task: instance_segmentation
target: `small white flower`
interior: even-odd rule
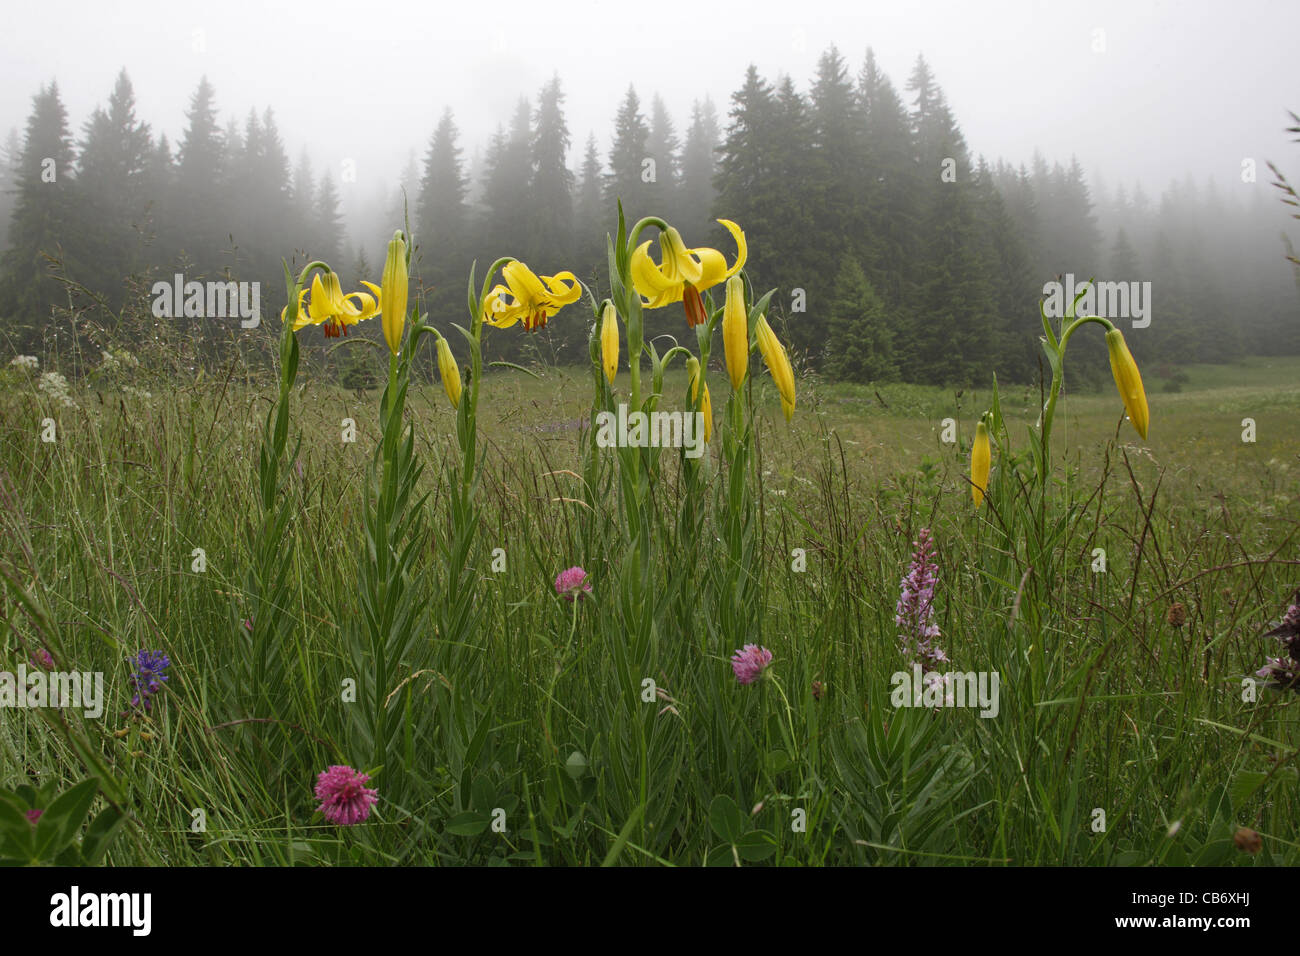
[[[60,402],[64,407],[75,408],[76,404],[69,393],[68,384],[64,376],[56,372],[46,372],[41,375],[38,385],[39,389],[44,392],[53,400]]]

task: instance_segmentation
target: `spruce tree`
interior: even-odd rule
[[[706,236],[713,228],[712,211],[716,196],[714,181],[716,170],[716,152],[721,138],[716,111],[711,100],[706,97],[702,102],[697,100],[693,104],[691,121],[681,153],[680,172],[680,184],[675,201],[674,221],[679,221],[683,236]]]
[[[1115,281],[1137,281],[1141,273],[1138,257],[1125,229],[1121,227],[1117,233],[1110,257],[1108,279]]]
[[[316,255],[312,250],[319,248],[316,244],[314,232],[316,217],[316,183],[309,152],[304,148],[301,152],[293,173],[292,182],[294,242],[310,255]]]
[[[993,309],[987,334],[992,353],[992,365],[1003,382],[1029,382],[1036,368],[1041,324],[1035,305],[1041,287],[1036,285],[1030,264],[1028,250],[996,184],[992,169],[981,156],[974,179],[972,192],[976,219],[981,226],[978,232],[983,274],[988,281],[993,299]]]
[[[101,293],[112,307],[120,306],[123,299],[123,278],[143,266],[145,244],[150,237],[145,234],[145,172],[153,146],[148,125],[136,119],[133,88],[124,69],[119,73],[107,109],[97,108],[86,122],[77,167],[79,201],[75,234],[68,237],[82,270],[76,278],[86,286]]]
[[[889,78],[879,67],[872,50],[868,49],[858,81],[858,94],[865,154],[861,206],[867,242],[864,252],[864,269],[875,287],[896,314],[901,314],[912,297],[913,262],[916,256],[918,208],[918,171],[912,149],[909,115],[901,97]]]
[[[322,178],[315,199],[311,238],[311,243],[307,255],[313,258],[320,258],[332,264],[341,263],[344,234],[344,222],[339,208],[340,200],[334,185],[332,175],[327,171]]]
[[[165,233],[164,240],[176,250],[177,257],[193,264],[201,272],[215,271],[221,259],[221,251],[226,244],[221,213],[225,207],[223,185],[227,138],[218,127],[213,88],[204,76],[191,99],[187,115],[188,123],[178,148],[172,221],[175,230]]]
[[[603,188],[603,172],[596,139],[594,133],[588,136],[576,191],[574,214],[575,228],[574,270],[590,287],[596,282],[607,264],[606,237],[615,231],[610,212],[605,202]]]
[[[173,259],[174,238],[176,231],[174,220],[173,203],[176,169],[169,140],[164,132],[149,152],[144,171],[142,190],[146,205],[147,230],[150,235],[144,255],[146,264],[150,267],[167,271]]]
[[[860,382],[882,382],[894,380],[898,373],[893,354],[894,333],[883,300],[878,296],[857,260],[845,254],[841,259],[829,307],[829,329],[823,359],[827,374],[832,378]]]
[[[467,258],[469,209],[467,203],[467,179],[463,171],[457,129],[450,108],[444,111],[432,136],[424,160],[412,228],[419,255],[418,269],[424,297],[422,307],[429,310],[460,301],[459,287],[468,268]]]
[[[982,237],[968,151],[963,137],[952,116],[943,93],[923,57],[919,57],[907,87],[913,95],[912,131],[919,181],[918,255],[911,275],[914,292],[912,334],[908,337],[904,371],[911,380],[956,383],[972,382],[987,370],[997,345],[999,320]]]
[[[640,113],[640,101],[634,88],[630,85],[615,119],[615,135],[609,158],[609,171],[606,178],[605,194],[607,202],[612,210],[616,202],[621,201],[629,225],[641,217],[652,214],[643,179],[644,161],[648,158],[647,147],[649,132],[644,116]]]
[[[22,149],[22,143],[16,128],[10,128],[4,143],[0,147],[0,254],[9,247],[9,223],[14,209],[18,186],[18,178]]]
[[[648,210],[671,220],[674,209],[674,201],[679,175],[678,170],[680,145],[672,119],[661,96],[656,93],[653,98],[646,144],[646,157],[654,161],[654,181],[646,184],[643,190]]]
[[[57,82],[50,83],[33,96],[33,111],[29,118],[19,162],[16,203],[9,225],[9,249],[5,252],[0,273],[0,314],[15,320],[10,333],[18,350],[43,351],[43,335],[53,305],[67,301],[63,287],[51,274],[51,257],[64,259],[63,246],[75,225],[76,183],[72,177],[73,149],[66,110],[59,95]],[[75,275],[77,263],[64,260],[64,269]]]
[[[479,260],[489,262],[501,255],[512,255],[523,259],[527,256],[525,231],[528,219],[528,191],[531,178],[531,108],[527,98],[521,98],[517,105],[509,132],[499,130],[492,142],[485,160],[485,175],[482,198],[483,211],[482,250]]]
[[[814,246],[821,257],[832,262],[838,254],[857,246],[864,237],[866,220],[866,199],[869,194],[871,177],[865,147],[865,138],[855,91],[845,63],[833,45],[820,58],[809,98],[810,153],[807,174],[812,180],[806,186],[816,222]]]
[[[527,254],[540,269],[544,264],[548,274],[565,267],[570,254],[573,224],[573,197],[574,177],[567,164],[570,136],[563,114],[564,97],[557,74],[540,91],[534,119],[531,162],[531,178],[528,207],[531,223]]]

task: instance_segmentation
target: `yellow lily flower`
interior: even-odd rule
[[[379,290],[369,283],[363,283],[373,290],[374,296],[359,291],[344,295],[337,272],[330,272],[323,276],[318,272],[313,278],[308,300],[308,290],[299,290],[298,317],[294,324],[294,332],[308,325],[324,325],[325,337],[335,337],[347,334],[348,327],[370,318],[379,313]],[[281,314],[282,322],[287,318],[287,307]]]
[[[448,341],[443,337],[438,335],[437,344],[437,358],[440,375],[446,393],[453,407],[458,408],[462,390],[462,384],[458,366],[452,353]]]
[[[743,231],[733,221],[718,219],[731,234],[737,245],[737,258],[729,268],[721,252],[707,247],[688,249],[677,230],[670,226],[660,233],[661,263],[655,263],[649,254],[650,239],[643,243],[633,252],[630,261],[630,270],[634,288],[643,298],[643,308],[659,308],[682,300],[691,328],[707,320],[701,292],[730,279],[740,271],[747,259],[747,247]]]
[[[766,320],[765,315],[761,315],[756,324],[756,339],[761,352],[780,393],[783,411],[787,421],[791,420],[795,407],[795,382],[792,367],[784,348]]]
[[[603,313],[601,331],[601,342],[603,365],[608,382],[612,385],[618,368],[620,343],[617,312],[612,302],[606,304]]]
[[[733,276],[727,280],[722,326],[724,354],[729,375],[734,390],[739,391],[748,372],[749,354],[748,320],[744,299],[743,280],[738,276]]]
[[[972,497],[978,509],[985,497],[988,486],[991,463],[991,446],[986,424],[982,419],[978,424],[971,454],[971,469]]]
[[[1131,354],[1120,329],[1113,329],[1105,334],[1113,376],[1132,425],[1142,438],[1146,440],[1149,423],[1149,411],[1146,396],[1138,367]]]
[[[382,311],[382,323],[384,335],[391,352],[395,355],[399,351],[407,313],[408,293],[408,274],[406,260],[406,245],[399,230],[390,241],[382,277],[382,301],[387,305]]]
[[[548,318],[564,306],[577,301],[581,294],[581,286],[572,272],[564,271],[552,276],[537,276],[524,263],[514,260],[502,268],[502,276],[505,280],[505,285],[498,284],[490,291],[483,304],[483,322],[498,328],[509,327],[522,320],[526,331],[532,331],[546,325]]]
[[[701,383],[700,366],[699,360],[692,356],[687,359],[688,381],[688,389],[691,402],[695,403],[701,384],[703,384],[703,395],[699,409],[703,416],[704,426],[704,440],[706,444],[711,440],[712,426],[712,412],[710,395],[707,383]]]

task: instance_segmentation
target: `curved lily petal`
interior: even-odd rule
[[[334,313],[330,306],[326,289],[318,272],[313,278],[308,306],[308,313],[311,324],[319,324],[331,318]]]
[[[701,275],[700,263],[694,254],[696,250],[687,249],[683,240],[675,228],[669,226],[660,236],[662,259],[661,269],[665,277],[675,282],[698,283]]]
[[[680,300],[682,284],[666,277],[661,269],[649,256],[648,251],[651,242],[647,240],[633,252],[629,265],[634,288],[643,298],[645,307],[656,308]]]
[[[507,328],[516,323],[524,310],[513,304],[513,297],[505,286],[497,285],[490,291],[483,304],[483,321],[494,327],[501,328]],[[506,302],[506,297],[511,297],[511,302]]]
[[[297,316],[294,323],[293,331],[297,331],[310,323],[304,307],[304,303],[307,293],[307,289],[300,289],[298,294],[297,309]],[[282,323],[287,317],[287,305],[281,314]]]
[[[516,260],[503,267],[502,274],[517,304],[539,301],[546,296],[547,291],[541,279],[524,264]]]
[[[730,220],[718,219],[719,223],[730,232],[737,246],[737,256],[736,260],[719,281],[724,281],[739,272],[747,260],[747,245],[744,234],[738,224]]]
[[[550,292],[551,298],[557,308],[577,301],[581,294],[581,287],[576,277],[572,272],[564,271],[550,277],[541,277]]]
[[[356,308],[356,314],[351,324],[371,318],[379,312],[377,297],[361,292],[352,292],[345,297],[348,301],[355,297],[359,304]]]

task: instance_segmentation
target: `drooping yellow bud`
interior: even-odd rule
[[[725,359],[733,390],[740,390],[748,372],[749,356],[748,318],[744,300],[743,279],[737,275],[727,280],[722,329]]]
[[[759,317],[756,326],[756,337],[759,348],[778,388],[784,413],[788,422],[791,418],[795,408],[795,382],[792,368],[785,350],[764,316]]]
[[[991,463],[991,446],[986,424],[982,420],[978,423],[971,454],[971,471],[972,497],[977,508],[982,504],[987,492]]]
[[[452,353],[448,341],[439,335],[437,343],[437,357],[440,374],[445,391],[453,407],[458,408],[462,390],[462,384],[458,366]]]
[[[712,428],[712,417],[711,398],[707,384],[703,385],[703,397],[701,403],[700,410],[704,418],[704,436],[706,445],[711,440]]]
[[[1139,370],[1119,329],[1113,329],[1105,334],[1113,376],[1132,425],[1141,437],[1146,440],[1149,422],[1149,409]]]
[[[612,302],[607,302],[603,311],[601,330],[601,343],[603,366],[608,382],[612,385],[618,368],[620,343],[617,311]]]
[[[712,426],[712,414],[710,393],[706,383],[701,383],[700,366],[699,360],[692,356],[687,359],[688,383],[688,389],[691,402],[695,402],[701,386],[703,384],[703,395],[699,409],[704,419],[704,440],[706,444],[711,440]]]
[[[391,352],[396,355],[399,351],[407,312],[408,290],[408,274],[406,260],[406,245],[399,229],[390,242],[381,280],[381,295],[382,325],[385,338]]]

